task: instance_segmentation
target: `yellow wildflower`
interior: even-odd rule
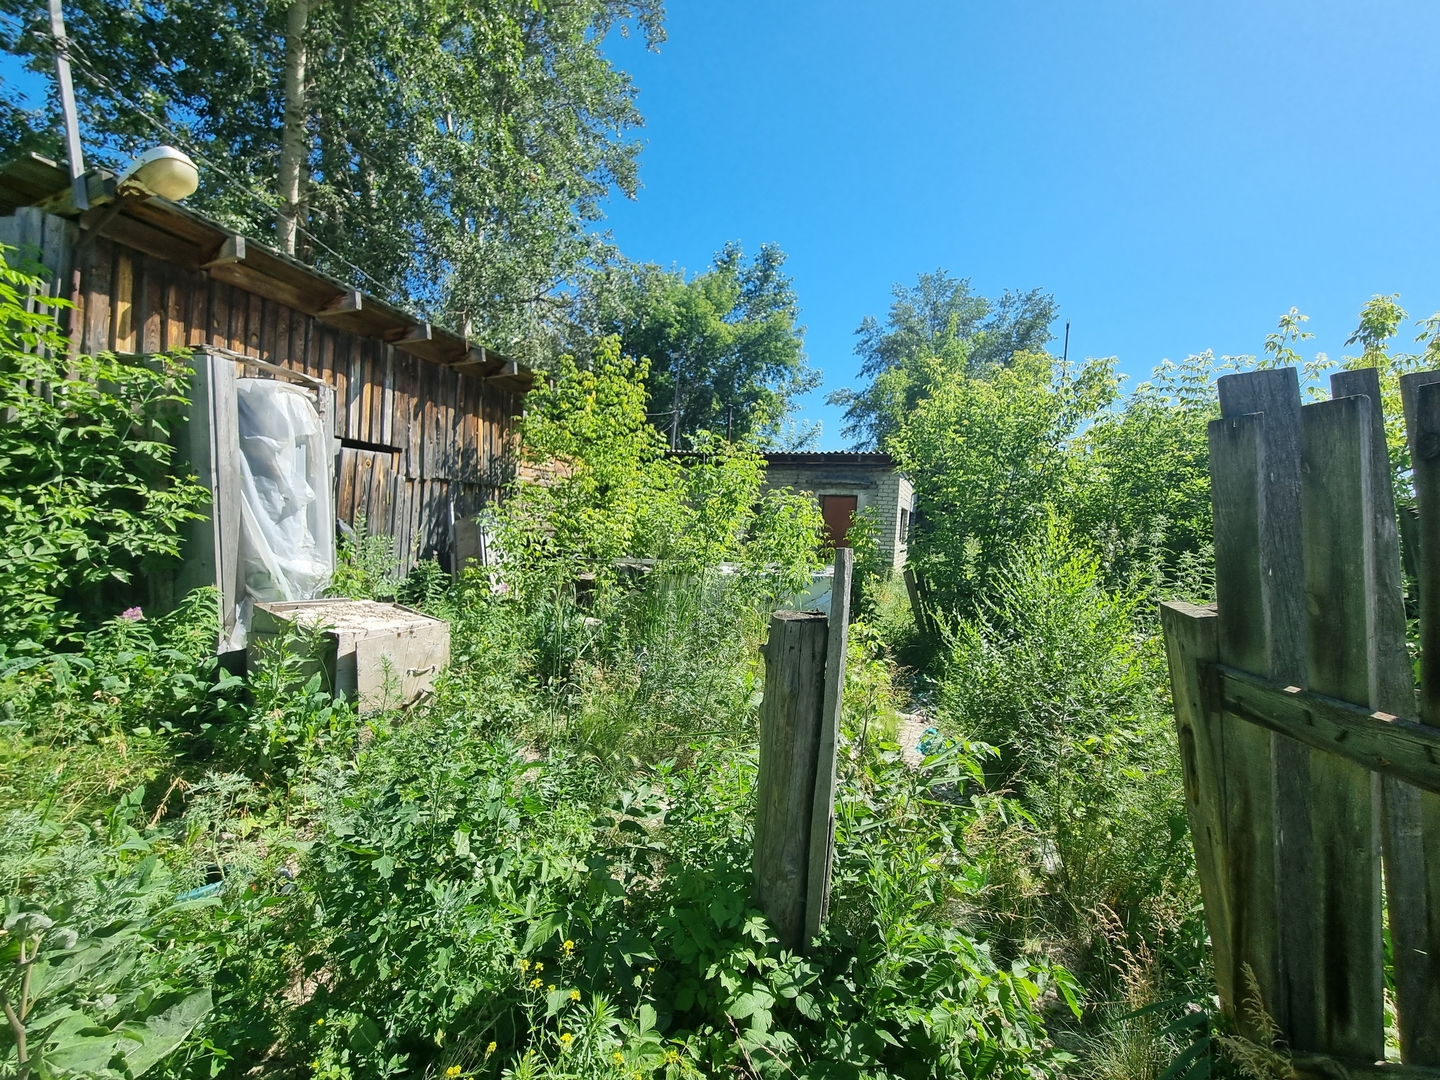
[[[486,1052],[487,1056],[493,1054],[497,1048],[497,1043],[493,1040],[487,1045]]]
[[[624,1056],[622,1052],[617,1051],[612,1054],[612,1061],[617,1065],[622,1065],[624,1062]]]
[[[538,973],[544,970],[544,966],[542,962],[538,961],[534,963],[534,970]]]
[[[523,972],[528,971],[532,963],[528,959],[522,958],[518,960],[519,969]]]
[[[573,1035],[567,1032],[560,1035],[559,1039],[563,1047],[567,1049],[570,1047],[573,1041]]]
[[[451,1065],[446,1070],[444,1075],[448,1078],[452,1078],[459,1077],[463,1071],[459,1065]]]
[[[531,980],[529,985],[531,989],[538,989],[543,985],[543,981],[537,977]]]
[[[315,1026],[319,1027],[324,1025],[324,1017],[320,1017],[315,1020]]]
[[[665,1059],[666,1063],[671,1065],[679,1063],[680,1059],[678,1052],[672,1049],[666,1052]]]
[[[554,984],[550,984],[547,988],[547,992],[552,993],[554,992],[556,988]]]
[[[575,945],[574,940],[567,939],[562,944],[562,949],[567,955],[573,952]]]
[[[569,993],[569,999],[572,1001],[578,1001],[582,998],[580,992],[576,989],[572,989]]]

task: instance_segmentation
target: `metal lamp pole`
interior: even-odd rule
[[[89,210],[87,183],[84,178],[85,171],[75,98],[68,56],[68,40],[65,33],[62,0],[49,0],[50,29],[56,45],[56,71],[65,124],[69,167],[76,208],[82,211]]]

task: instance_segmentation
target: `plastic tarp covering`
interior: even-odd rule
[[[236,381],[240,451],[241,519],[240,567],[244,626],[253,602],[297,601],[319,597],[331,580],[334,567],[330,442],[323,429],[313,396],[303,388],[271,379],[240,379]]]

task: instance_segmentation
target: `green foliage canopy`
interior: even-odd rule
[[[1006,364],[1018,353],[1040,351],[1052,337],[1049,328],[1058,308],[1053,297],[1037,289],[1026,292],[1006,291],[998,301],[972,293],[969,279],[956,279],[941,269],[931,273],[922,273],[913,287],[894,286],[891,306],[885,324],[868,315],[856,332],[860,340],[854,352],[862,359],[860,377],[872,380],[867,388],[838,390],[829,396],[829,403],[846,406],[844,433],[855,440],[857,448],[885,449],[906,414],[932,389],[934,379],[953,373],[977,374],[992,366]],[[946,363],[937,367],[927,362],[938,358]]]
[[[314,4],[306,32],[309,75],[303,110],[309,153],[304,170],[301,255],[343,279],[356,278],[352,263],[370,277],[365,286],[485,332],[496,348],[523,348],[555,285],[572,273],[591,248],[583,224],[598,217],[600,200],[613,190],[635,194],[638,144],[626,135],[640,123],[632,81],[605,58],[602,45],[612,29],[636,27],[653,47],[664,39],[660,0],[589,0],[559,4],[509,0],[331,0]],[[267,236],[273,228],[284,101],[286,3],[231,3],[226,0],[149,0],[121,5],[104,0],[71,0],[66,13],[88,153],[95,163],[114,166],[160,141],[174,142],[201,159],[202,187],[189,203],[251,235]],[[45,6],[32,0],[0,0],[0,45],[48,75],[52,69]],[[24,138],[28,119],[11,103],[0,130]],[[47,102],[48,130],[58,150],[58,102]]]
[[[588,571],[610,576],[617,558],[655,558],[683,572],[702,572],[724,561],[737,561],[753,572],[773,576],[777,587],[796,587],[809,580],[822,523],[813,500],[784,491],[762,491],[764,462],[754,445],[703,434],[692,440],[692,450],[684,456],[667,456],[664,439],[647,418],[645,380],[649,363],[623,354],[618,337],[604,340],[586,368],[563,355],[550,380],[530,391],[520,442],[526,468],[502,514],[505,550],[516,557],[516,566],[562,575]]]
[[[729,243],[717,254],[710,269],[687,279],[683,271],[613,259],[585,277],[575,296],[571,316],[576,354],[582,354],[594,334],[619,336],[624,353],[649,359],[647,378],[652,422],[682,449],[695,434],[705,430],[737,440],[756,439],[770,446],[795,441],[797,435],[783,426],[795,397],[817,387],[821,375],[808,367],[803,347],[804,328],[798,325],[799,306],[792,279],[782,271],[787,256],[774,244],[765,244],[748,260],[738,243]]]

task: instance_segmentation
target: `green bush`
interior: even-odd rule
[[[51,311],[64,303],[26,300],[43,294],[43,281],[8,266],[0,250],[0,501],[0,654],[38,651],[61,640],[73,642],[81,626],[97,624],[133,604],[137,598],[131,586],[137,573],[177,565],[180,529],[207,497],[191,477],[174,475],[170,429],[184,406],[189,373],[182,359],[158,355],[141,364],[112,356],[72,356]]]
[[[943,727],[995,745],[1000,753],[991,765],[992,787],[1014,791],[1023,815],[991,816],[977,823],[976,842],[989,853],[984,860],[994,894],[981,917],[1008,941],[1044,943],[1081,971],[1096,992],[1108,993],[1117,963],[1137,949],[1149,951],[1156,991],[1204,977],[1203,932],[1163,658],[1152,617],[1139,598],[1111,592],[1103,583],[1099,557],[1053,522],[997,576],[994,599],[955,631],[939,694]]]

